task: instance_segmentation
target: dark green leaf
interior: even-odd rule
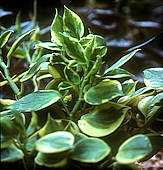
[[[56,102],[61,98],[61,94],[58,91],[54,90],[38,90],[40,91],[33,92],[25,96],[18,100],[13,104],[8,107],[8,108],[12,110],[16,110],[24,112],[28,112],[40,110],[51,105]]]
[[[79,16],[65,6],[64,7],[63,23],[63,25],[64,31],[69,35],[75,38],[79,39],[83,36],[84,32],[84,26]]]
[[[9,31],[6,31],[2,34],[0,36],[0,48],[2,48],[7,42],[12,32],[13,34],[13,31],[11,30],[7,30]]]
[[[24,155],[22,151],[18,149],[13,145],[12,145],[9,147],[1,150],[1,157],[0,161],[3,162],[13,162],[18,160],[23,159]]]
[[[140,135],[136,135],[130,138],[123,143],[122,144],[120,147],[118,152],[116,156],[116,160],[120,163],[125,164],[135,163],[133,162],[138,161],[142,159],[148,155],[152,150],[152,146],[150,141],[147,136],[139,134]]]
[[[123,94],[121,85],[118,81],[114,80],[109,80],[107,79],[101,82],[97,85],[93,87],[92,87],[85,93],[84,98],[86,102],[93,105],[97,105],[108,102],[109,101],[119,96],[122,96]]]
[[[51,168],[60,168],[66,165],[67,163],[67,157],[68,153],[66,152],[57,153],[47,154],[39,152],[36,157],[35,160],[36,164],[40,165],[41,166],[45,166]]]
[[[36,44],[36,46],[34,47],[39,48],[44,48],[50,50],[57,51],[61,51],[61,47],[57,46],[56,44],[49,42],[43,42]],[[60,36],[61,36],[61,35],[60,34]]]
[[[52,133],[51,133],[45,136],[44,136],[37,141],[36,144],[36,150],[37,150],[42,153],[48,153],[46,154],[54,153],[58,153],[72,149],[74,141],[74,137],[71,133],[64,131],[60,131]]]
[[[36,30],[32,30],[30,31],[25,34],[24,34],[17,39],[12,45],[10,49],[7,54],[8,64],[9,67],[10,63],[10,59],[12,55],[16,49],[18,47],[19,47],[22,42],[26,40],[25,39],[29,37],[32,32]]]
[[[97,138],[85,138],[81,140],[80,139],[77,143],[74,150],[70,156],[71,159],[76,160],[81,162],[90,163],[95,163],[100,161],[106,157],[110,152],[111,150],[109,146],[102,140]]]
[[[120,68],[115,68],[115,69],[108,71],[105,75],[106,78],[121,78],[133,76],[132,74],[125,70]]]
[[[116,69],[114,68],[119,68],[120,67],[133,57],[137,51],[141,50],[139,49],[137,49],[133,51],[123,57],[110,67],[105,71],[105,74],[109,72],[111,70]]]
[[[146,86],[154,88],[163,88],[163,68],[152,68],[144,70],[144,82]]]
[[[61,45],[63,40],[62,39],[62,35],[59,33],[63,33],[63,23],[61,15],[60,17],[56,8],[56,12],[55,17],[52,24],[51,29],[51,41],[57,42],[60,46]]]
[[[69,82],[73,85],[79,85],[80,83],[80,75],[79,77],[78,73],[75,72],[72,68],[66,67],[65,66],[64,73],[66,78],[68,82]]]
[[[37,129],[38,123],[38,117],[36,113],[34,112],[32,112],[32,117],[30,121],[30,125],[29,123],[28,127],[26,131],[26,135],[29,136],[34,133]]]
[[[64,44],[63,45],[68,55],[75,60],[81,63],[85,63],[86,61],[85,62],[84,50],[80,43],[76,40],[68,36],[64,35],[63,34],[63,38]]]
[[[37,73],[41,67],[43,63],[47,61],[52,55],[53,54],[47,54],[45,55],[44,55],[40,58],[39,58],[37,62],[33,64],[27,72],[20,80],[22,82],[23,82],[29,79]]]
[[[90,113],[83,115],[79,121],[78,120],[78,124],[82,132],[86,133],[87,135],[92,136],[99,137],[108,135],[115,131],[121,124],[125,117],[126,113],[127,112],[129,108],[122,108],[125,106],[114,103],[106,103],[108,104],[101,105],[95,108],[95,110]]]

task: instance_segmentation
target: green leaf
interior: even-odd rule
[[[74,134],[77,133],[79,133],[79,129],[78,127],[73,121],[64,119],[53,119],[50,115],[49,113],[48,118],[48,119],[46,123],[38,132],[39,136],[41,137],[53,132],[58,131],[64,131],[62,130],[68,131]]]
[[[103,138],[104,141],[108,143],[107,144],[111,147],[111,152],[114,157],[117,153],[118,151],[118,149],[122,143],[130,137],[132,136],[124,129],[120,128],[119,129],[115,131],[111,134],[104,137]]]
[[[63,76],[63,70],[60,69],[63,67],[58,67],[62,65],[57,65],[59,66],[55,65],[50,65],[49,63],[48,68],[48,70],[50,74],[51,74],[54,79],[61,79]]]
[[[79,77],[78,73],[75,72],[72,68],[66,67],[65,66],[64,72],[65,78],[66,76],[67,81],[74,85],[79,85],[80,83],[80,75]]]
[[[25,34],[24,34],[17,39],[12,45],[10,49],[7,54],[8,64],[7,65],[9,68],[10,64],[10,59],[12,55],[16,49],[18,47],[19,47],[22,42],[26,40],[26,38],[28,38],[33,31],[34,31],[36,30],[32,30],[30,31]]]
[[[84,49],[78,41],[68,36],[64,35],[63,34],[63,39],[64,43],[63,45],[68,55],[69,56],[75,60],[81,63],[85,63],[86,62],[85,59],[84,53]]]
[[[150,141],[150,142],[152,146],[152,151],[144,158],[142,158],[144,159],[140,161],[145,161],[149,159],[153,156],[163,148],[163,136],[161,136],[158,134],[148,134],[146,135]]]
[[[1,133],[3,136],[11,137],[16,138],[19,132],[16,125],[15,125],[13,121],[4,117],[1,117],[0,121]]]
[[[130,80],[127,80],[124,82],[122,84],[123,93],[127,96],[134,94],[135,92],[137,81],[134,82],[132,79],[128,79]]]
[[[39,58],[37,62],[33,64],[32,65],[25,75],[20,79],[20,82],[23,82],[29,79],[35,75],[39,70],[44,62],[45,62],[53,55],[51,54],[48,54],[44,55],[40,58]]]
[[[94,50],[93,46],[94,48],[94,36],[91,41],[86,47],[84,51],[85,58],[87,62],[87,66],[89,66],[89,63]]]
[[[66,34],[67,34],[72,37],[79,39],[83,36],[84,32],[84,26],[79,16],[75,13],[69,9],[65,6],[64,7],[63,23],[64,32],[65,30]]]
[[[82,37],[79,42],[81,42],[79,43],[83,46],[87,46],[89,43],[90,45],[90,43],[94,37],[94,35],[92,34],[87,35],[86,37]]]
[[[34,151],[35,147],[35,144],[38,139],[38,133],[37,132],[32,135],[27,137],[29,138],[26,139],[25,145],[25,149],[29,152]]]
[[[89,78],[90,76],[94,76],[97,72],[98,74],[99,69],[100,70],[102,63],[102,58],[99,56],[97,56],[97,58],[95,62],[92,67],[88,73],[86,77]]]
[[[67,157],[68,153],[66,152],[57,153],[47,154],[39,152],[35,158],[36,165],[37,164],[41,166],[45,166],[51,168],[59,168],[64,167],[67,163]]]
[[[124,119],[127,111],[128,111],[129,107],[123,108],[125,106],[121,105],[112,103],[106,103],[108,104],[101,105],[97,107],[90,113],[83,115],[79,121],[78,120],[78,125],[82,132],[83,132],[90,136],[100,137],[108,135],[115,131],[119,126],[120,126]]]
[[[152,68],[144,70],[144,82],[146,86],[154,88],[163,88],[163,68]]]
[[[61,94],[58,91],[54,90],[39,90],[35,92],[33,92],[25,96],[18,100],[13,104],[8,107],[8,108],[12,110],[16,110],[24,112],[28,112],[40,110],[51,105],[56,102],[61,98]]]
[[[109,80],[107,79],[101,82],[97,85],[92,87],[85,93],[84,98],[87,103],[94,105],[98,105],[103,103],[107,103],[109,101],[119,96],[122,96],[123,94],[121,85],[118,81],[114,80]]]
[[[94,35],[95,39],[95,47],[101,47],[106,46],[106,42],[104,38],[103,37],[98,35]]]
[[[64,90],[70,89],[73,88],[73,85],[66,81],[62,81],[64,82],[59,83],[58,88],[59,91]]]
[[[2,149],[1,150],[1,157],[0,161],[3,162],[13,162],[18,160],[23,159],[24,155],[22,151],[18,149],[13,145],[9,146],[8,148]]]
[[[44,48],[50,50],[57,51],[61,51],[61,47],[57,46],[55,43],[47,42],[42,42],[37,44],[36,43],[35,48]]]
[[[16,33],[17,31],[20,35],[22,33],[21,26],[21,10],[17,13],[16,18],[14,29],[16,30]]]
[[[163,93],[160,93],[158,94],[154,97],[152,99],[149,104],[148,108],[148,112],[151,112],[152,108],[160,105],[162,100],[163,100]]]
[[[154,97],[155,96],[149,96],[145,97],[141,100],[140,100],[138,104],[138,108],[145,117],[148,115],[148,110],[149,104]]]
[[[13,34],[13,31],[11,30],[7,30],[9,31],[6,31],[2,34],[0,36],[0,48],[2,48],[7,42],[12,32]]]
[[[63,33],[63,23],[61,15],[60,17],[56,8],[56,12],[55,17],[51,26],[51,41],[57,42],[60,46],[61,45],[63,41],[62,39],[62,35],[59,33]]]
[[[120,68],[117,68],[113,69],[109,71],[105,74],[105,78],[121,78],[133,76],[132,74],[125,70]]]
[[[18,48],[13,52],[13,56],[18,58],[25,59],[27,58],[26,53],[23,49],[19,48]]]
[[[106,70],[104,74],[105,74],[112,70],[116,68],[119,68],[120,67],[133,57],[137,51],[141,50],[139,49],[137,49],[133,51],[123,57],[110,67]]]
[[[135,163],[133,162],[138,161],[142,159],[148,155],[152,150],[152,146],[150,141],[147,136],[139,134],[140,135],[136,135],[130,138],[123,143],[122,144],[119,148],[119,150],[116,156],[116,160],[120,163],[125,164]]]
[[[62,131],[59,131],[52,133],[45,136],[44,136],[37,141],[36,144],[36,150],[37,150],[42,153],[57,153],[65,151],[72,149],[74,141],[74,136],[69,132]]]
[[[13,142],[13,138],[8,136],[6,136],[2,134],[0,134],[0,139],[1,149],[8,148],[10,145],[11,147],[11,145]]]
[[[34,112],[32,112],[32,117],[28,126],[27,130],[26,131],[26,135],[29,136],[34,133],[37,129],[38,123],[38,117],[36,113]]]
[[[111,150],[109,146],[102,140],[97,138],[83,138],[85,139],[79,140],[75,146],[75,147],[71,155],[70,156],[71,159],[86,163],[94,163],[98,162],[102,160],[109,154]]]

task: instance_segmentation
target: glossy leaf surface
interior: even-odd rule
[[[124,108],[123,110],[123,105],[121,105],[110,103],[109,105],[105,104],[98,107],[91,113],[86,114],[82,116],[80,120],[78,122],[79,127],[81,130],[83,132],[90,136],[100,137],[108,135],[115,131],[121,124],[125,117],[126,113],[127,112],[129,108]]]
[[[2,48],[7,42],[10,36],[13,32],[12,30],[7,30],[9,31],[6,31],[0,35],[0,48]]]
[[[100,161],[106,157],[110,152],[111,149],[110,148],[103,140],[96,138],[87,138],[83,139],[78,142],[77,143],[74,150],[71,155],[71,159],[76,160],[81,162],[90,163],[95,163]]]
[[[71,133],[63,131],[59,131],[57,132],[51,133],[39,139],[36,143],[36,148],[39,152],[44,153],[56,153],[65,151],[71,149],[73,145],[74,141],[74,137]]]
[[[83,36],[84,32],[84,26],[79,16],[75,13],[69,9],[65,6],[64,7],[63,23],[63,25],[64,31],[69,35],[75,38],[79,39]]]
[[[51,105],[56,102],[61,98],[61,94],[58,91],[54,90],[38,90],[40,91],[33,92],[25,96],[18,100],[13,104],[8,107],[8,108],[12,110],[16,110],[24,112],[28,112],[40,110]]]
[[[17,39],[12,45],[10,49],[7,54],[7,58],[9,62],[10,60],[10,58],[18,46],[20,46],[20,45],[24,40],[25,42],[25,39],[29,37],[34,30],[32,30],[30,31],[25,34],[24,34]]]
[[[52,55],[51,54],[47,54],[45,55],[44,55],[40,58],[39,58],[37,62],[33,64],[27,72],[20,80],[22,82],[23,82],[29,79],[37,73],[41,67],[43,63],[47,61]]]
[[[136,135],[130,138],[123,143],[122,144],[120,147],[118,152],[116,156],[116,160],[120,163],[125,164],[129,164],[140,160],[149,154],[152,150],[152,146],[150,142],[150,141],[147,136],[143,135],[139,134],[141,135]]]
[[[61,153],[57,153],[47,154],[39,152],[35,158],[36,165],[37,164],[41,166],[45,166],[51,168],[59,168],[65,166],[67,162],[67,157],[66,159],[67,153],[65,152]]]
[[[163,88],[163,68],[150,68],[152,69],[148,69],[144,70],[144,81],[145,85],[150,87],[157,88]]]
[[[93,105],[97,105],[108,102],[109,101],[119,96],[122,96],[123,94],[121,85],[118,81],[114,80],[105,80],[101,82],[97,85],[92,87],[85,93],[84,98],[86,102]]]
[[[80,63],[85,63],[85,62],[84,50],[80,43],[76,40],[68,36],[64,35],[63,34],[63,38],[64,44],[63,44],[66,51],[69,56]]]
[[[60,17],[56,8],[56,12],[55,17],[52,24],[51,29],[51,40],[58,43],[60,45],[61,45],[63,40],[62,41],[62,36],[63,35],[59,34],[63,32],[63,23],[61,15]]]
[[[137,49],[124,56],[109,68],[105,71],[105,74],[109,72],[111,70],[116,69],[114,68],[119,68],[120,67],[133,57],[137,51],[141,50],[139,49]]]
[[[16,146],[12,145],[7,148],[2,149],[1,152],[1,160],[0,161],[3,162],[12,162],[22,159],[24,156],[23,152],[15,147]]]
[[[80,76],[72,69],[68,67],[65,67],[64,72],[66,78],[68,82],[72,83],[74,85],[78,85],[80,82]]]

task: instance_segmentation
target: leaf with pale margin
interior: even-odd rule
[[[71,159],[86,163],[95,163],[101,161],[103,159],[110,153],[111,149],[103,140],[96,138],[82,138],[84,139],[79,140],[75,146],[75,148],[71,155],[70,156]]]
[[[58,91],[54,90],[39,90],[35,92],[33,92],[23,97],[18,100],[13,104],[8,107],[8,109],[21,111],[24,112],[28,112],[40,110],[49,106],[56,102],[61,98],[61,94]]]
[[[119,148],[119,150],[116,156],[116,160],[120,163],[125,164],[135,163],[133,162],[138,161],[142,159],[148,155],[152,150],[152,146],[150,141],[148,137],[144,135],[140,134],[138,135],[136,135],[128,139],[124,142],[123,142]]]
[[[46,154],[54,153],[58,153],[66,151],[72,149],[74,142],[74,137],[70,132],[62,131],[56,131],[58,132],[51,133],[45,136],[44,136],[37,141],[36,144],[36,150],[37,150],[42,153],[48,153]]]
[[[158,88],[163,88],[163,68],[152,68],[144,70],[144,82],[147,87]]]
[[[15,31],[9,30],[7,31],[5,31],[2,35],[1,33],[0,40],[0,48],[2,48],[7,42],[11,34],[12,33]]]
[[[56,12],[55,17],[51,26],[51,41],[57,42],[60,46],[61,45],[63,40],[62,39],[62,35],[59,33],[63,33],[63,23],[61,15],[60,17],[56,8]]]
[[[12,55],[16,49],[18,47],[19,47],[22,42],[26,40],[26,38],[28,38],[33,31],[36,31],[34,29],[30,31],[25,34],[24,34],[17,39],[12,45],[10,49],[7,54],[8,64],[7,65],[9,68],[10,64],[10,59]]]
[[[25,75],[20,79],[20,82],[23,82],[31,78],[32,77],[38,72],[42,65],[44,63],[53,55],[51,54],[48,54],[44,55],[38,59],[38,61],[32,65]]]
[[[64,32],[65,30],[66,34],[67,34],[75,38],[79,39],[83,36],[84,32],[84,26],[79,16],[75,13],[69,9],[65,6],[64,7],[63,23]]]
[[[124,56],[114,64],[106,70],[104,74],[105,74],[114,69],[117,68],[121,67],[123,65],[134,56],[136,52],[140,50],[141,49],[137,49]]]

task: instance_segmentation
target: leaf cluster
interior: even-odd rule
[[[137,89],[138,82],[132,79],[133,75],[121,67],[129,60],[141,49],[137,49],[122,57],[117,62],[110,66],[103,72],[101,70],[103,63],[103,56],[107,53],[107,49],[105,40],[102,36],[94,34],[89,30],[89,34],[85,36],[85,30],[83,22],[78,15],[65,6],[63,17],[59,15],[57,10],[51,26],[51,42],[41,42],[34,38],[30,38],[29,45],[24,44],[25,39],[32,35],[34,37],[38,34],[37,30],[32,30],[20,36],[10,47],[6,56],[7,62],[6,64],[1,50],[0,57],[0,65],[3,70],[1,74],[4,80],[0,82],[0,87],[9,84],[15,94],[15,100],[7,99],[0,99],[2,110],[0,114],[1,129],[1,162],[11,162],[22,159],[23,160],[34,156],[34,164],[41,166],[52,167],[56,168],[68,166],[71,161],[83,163],[97,163],[98,168],[105,168],[120,169],[120,167],[127,166],[133,167],[134,162],[148,159],[162,148],[163,144],[162,129],[153,129],[152,124],[158,121],[163,121],[159,117],[163,110],[162,104],[163,96],[163,68],[152,68],[144,70],[144,87]],[[29,65],[29,69],[16,77],[11,77],[9,71],[11,60],[17,50],[20,49],[21,43]],[[13,31],[9,30],[3,33],[0,38],[0,48],[4,48]],[[34,91],[26,95],[23,95],[23,89],[25,81],[32,81],[34,86]],[[40,89],[40,81],[43,79],[49,79],[44,90]],[[30,50],[34,43],[35,49],[31,56]],[[43,115],[47,115],[47,120],[42,122]],[[21,89],[16,85],[21,84]],[[46,53],[43,53],[43,49],[46,49]],[[30,114],[30,120],[27,119]]]

